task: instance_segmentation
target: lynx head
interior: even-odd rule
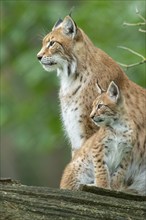
[[[76,68],[77,64],[76,58],[74,55],[75,50],[79,51],[80,45],[81,32],[79,28],[78,28],[73,20],[70,16],[66,16],[64,20],[60,19],[57,21],[52,30],[52,31],[45,36],[42,43],[42,47],[40,51],[37,55],[38,60],[46,71],[52,71],[57,69],[59,75],[61,72],[65,72],[68,77],[71,74],[75,73]]]
[[[93,103],[93,108],[91,113],[90,116],[95,124],[99,126],[106,125],[110,125],[114,123],[119,117],[120,112],[120,108],[122,99],[120,95],[120,92],[118,86],[112,81],[109,86],[106,92],[102,92],[99,86],[97,85],[98,92],[99,94],[98,96]]]

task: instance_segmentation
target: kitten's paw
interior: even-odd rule
[[[123,184],[122,183],[122,182],[123,181],[112,180],[110,186],[111,184],[111,189],[116,190],[122,189],[121,188]]]
[[[86,184],[86,186],[92,186],[90,187],[95,186],[97,187],[98,186],[94,183],[90,183],[92,184]]]
[[[90,184],[86,184],[86,186],[92,187],[93,186],[99,188],[110,189],[112,188],[108,185],[98,185],[94,183]]]

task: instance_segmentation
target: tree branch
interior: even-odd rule
[[[144,220],[146,215],[146,197],[127,194],[94,187],[83,186],[82,189],[84,191],[73,191],[56,189],[44,187],[26,186],[22,185],[15,181],[0,181],[0,189],[1,211],[1,220],[29,220],[33,219],[38,220],[80,220],[111,220],[115,219],[126,220]]]

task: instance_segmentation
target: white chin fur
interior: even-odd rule
[[[58,65],[51,65],[53,66],[47,65],[42,65],[45,70],[49,72],[56,70],[58,67]]]

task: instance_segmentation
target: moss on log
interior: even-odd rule
[[[56,189],[44,187],[26,186],[19,183],[15,181],[7,180],[0,180],[0,197],[1,205],[0,203],[1,211],[0,215],[2,220],[49,220],[47,219],[55,220],[59,220],[63,219],[70,220],[84,220],[88,219],[105,220],[142,220],[146,219],[146,197],[139,196],[126,194],[120,192],[116,192],[108,190],[91,187],[83,186],[81,191],[73,191]]]

